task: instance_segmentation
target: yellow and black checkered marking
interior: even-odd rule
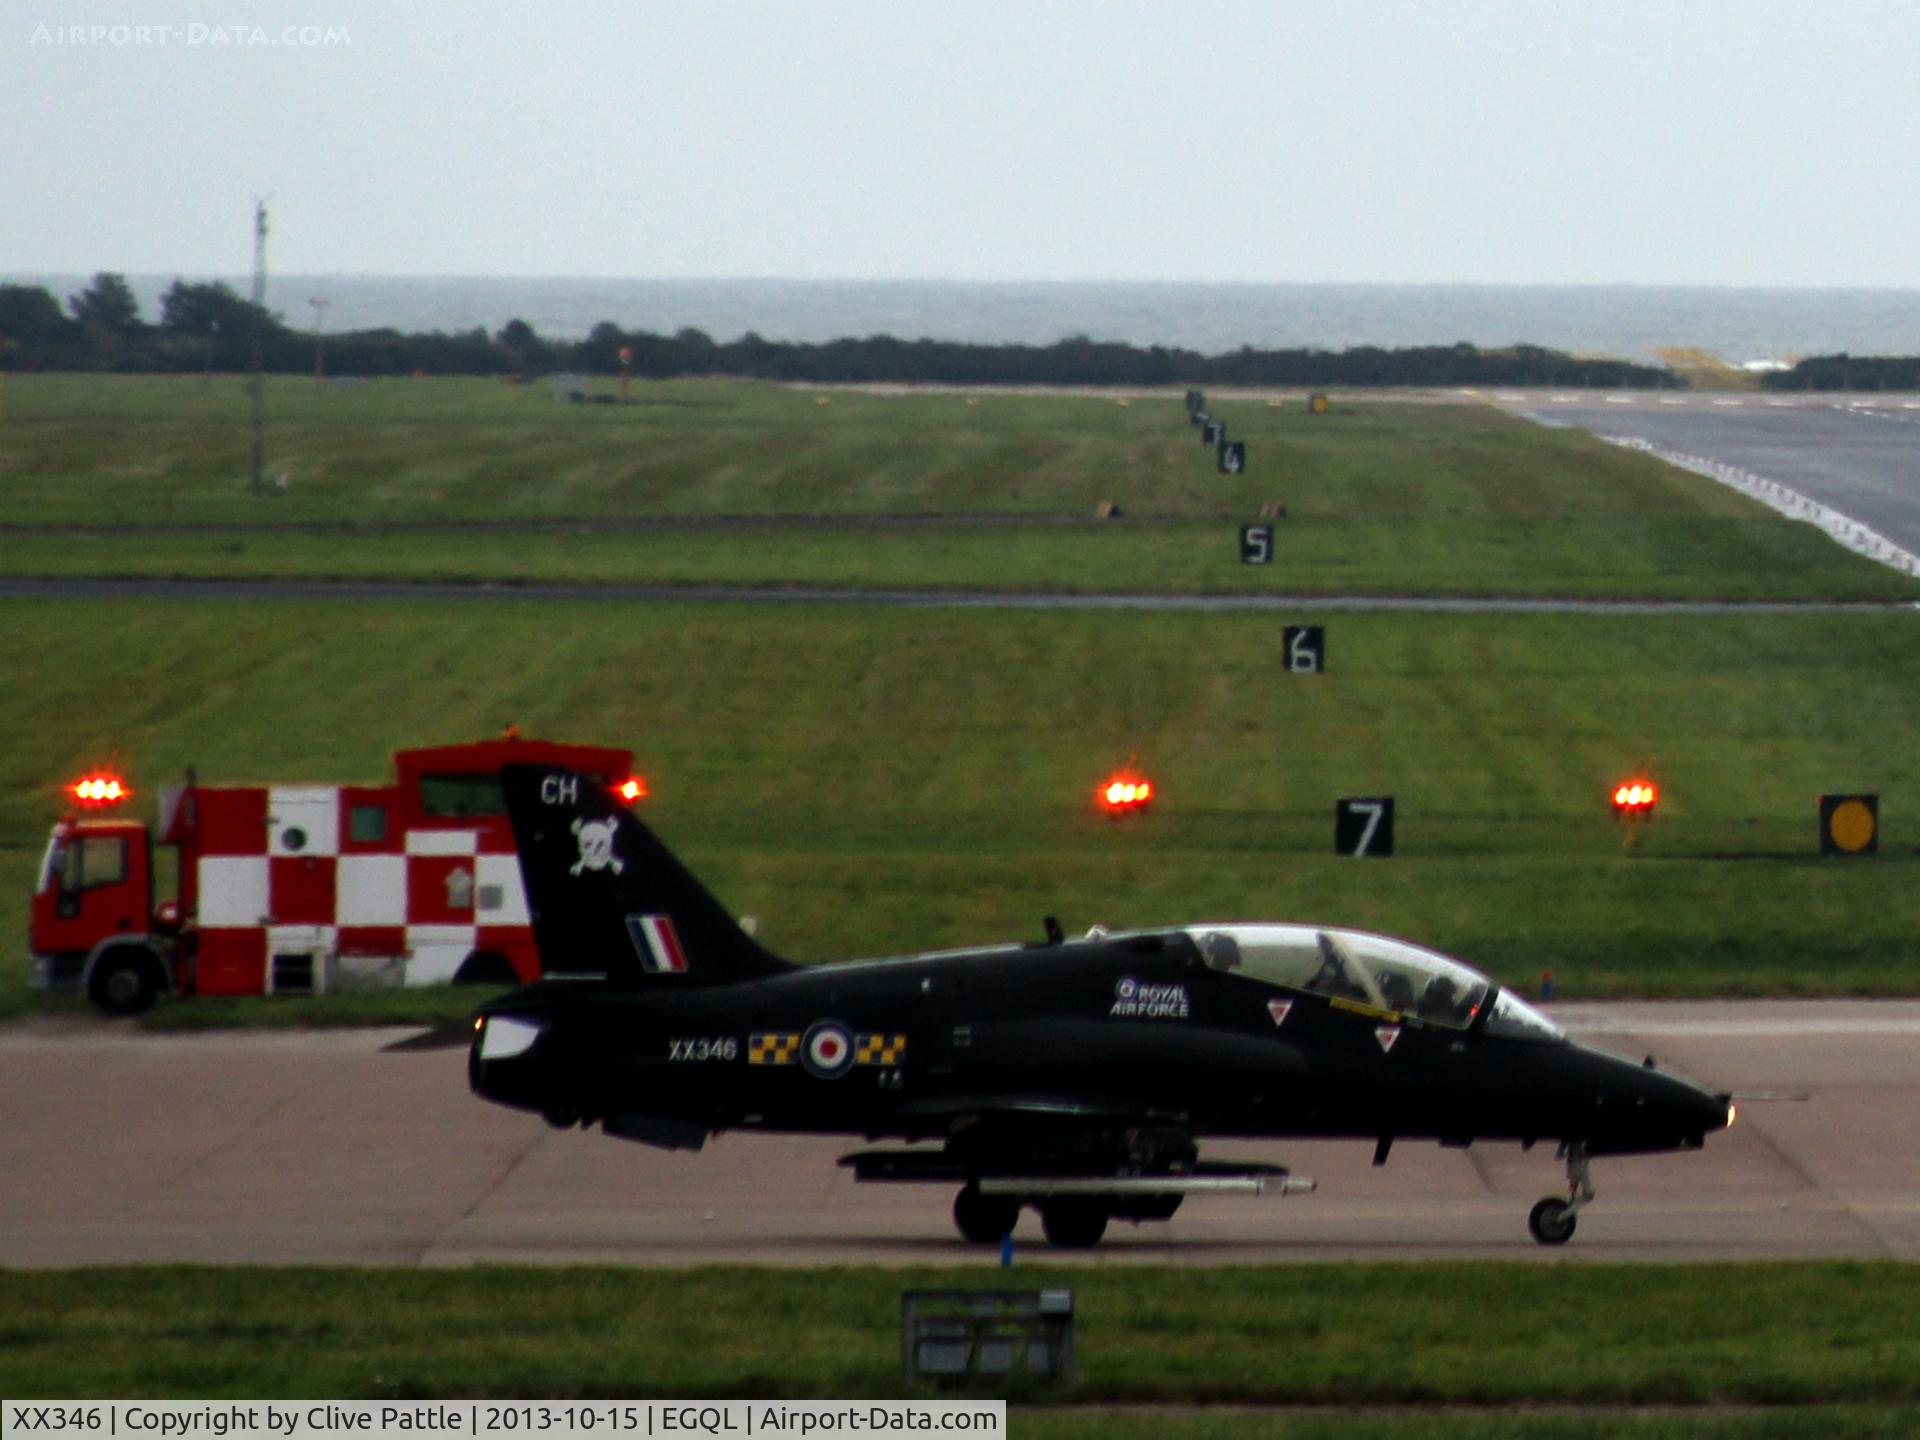
[[[856,1037],[856,1063],[862,1065],[895,1065],[903,1061],[907,1045],[907,1035],[903,1033],[863,1033]]]
[[[798,1032],[758,1032],[750,1034],[747,1058],[749,1065],[787,1065],[796,1063],[801,1036]]]

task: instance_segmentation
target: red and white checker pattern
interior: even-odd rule
[[[270,955],[307,955],[348,968],[397,967],[404,984],[447,981],[476,949],[501,953],[529,978],[537,971],[527,906],[510,837],[502,850],[498,827],[401,830],[394,816],[383,841],[352,840],[339,788],[299,786],[199,790],[198,856],[182,855],[195,869],[199,930],[198,988],[204,993],[261,993],[271,986]]]

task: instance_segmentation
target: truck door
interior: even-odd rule
[[[279,925],[329,926],[334,923],[339,839],[338,791],[330,787],[272,787],[268,799],[268,841],[271,917]]]
[[[49,852],[46,876],[34,906],[34,950],[43,953],[85,953],[113,935],[143,933],[148,929],[151,894],[145,830],[135,824],[106,827],[77,827],[69,831]]]

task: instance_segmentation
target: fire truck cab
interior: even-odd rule
[[[111,1014],[143,1011],[162,991],[211,995],[303,994],[456,981],[515,983],[538,978],[539,962],[498,777],[507,761],[564,764],[637,796],[630,750],[512,738],[396,752],[394,781],[378,786],[287,785],[215,786],[189,781],[163,789],[157,830],[128,818],[67,815],[54,826],[31,905],[31,984],[44,990],[79,990]],[[154,836],[177,851],[177,898],[155,905]]]

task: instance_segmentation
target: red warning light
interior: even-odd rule
[[[1634,779],[1619,783],[1612,792],[1612,805],[1616,818],[1641,819],[1650,817],[1658,802],[1659,794],[1657,785],[1649,779]]]
[[[646,797],[649,793],[648,788],[643,778],[633,775],[618,786],[616,792],[623,801],[630,803]]]
[[[132,792],[118,777],[104,774],[86,776],[72,784],[67,788],[80,804],[90,806],[108,806],[116,804],[130,797]]]
[[[1114,776],[1096,789],[1096,800],[1101,809],[1112,815],[1120,815],[1142,811],[1150,804],[1154,794],[1154,788],[1151,782],[1141,777],[1123,772]]]

